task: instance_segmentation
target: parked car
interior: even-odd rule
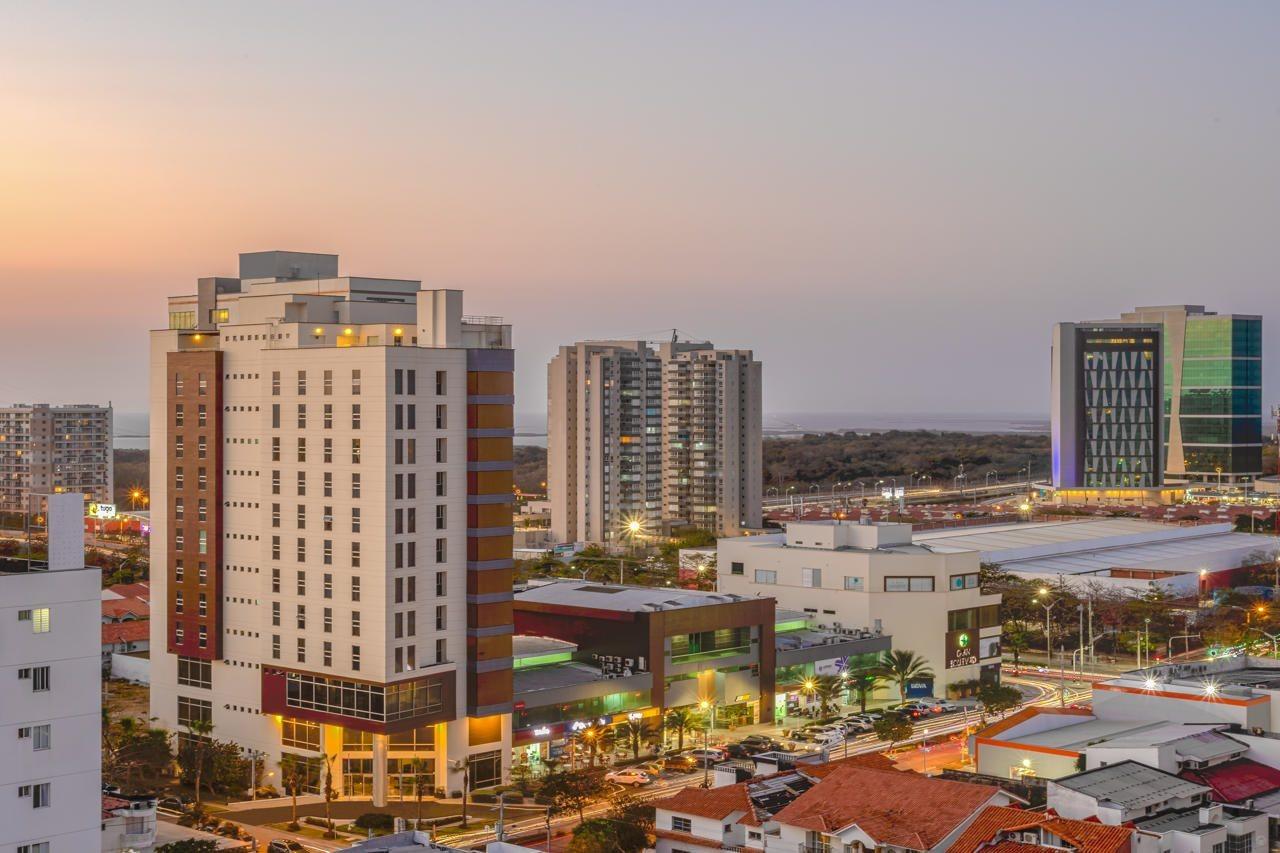
[[[829,748],[843,743],[845,739],[845,733],[838,726],[833,728],[821,731],[814,732],[806,735],[806,740],[818,747],[823,748]]]
[[[311,853],[308,849],[299,843],[292,840],[277,839],[270,842],[267,848],[267,853]]]
[[[751,751],[752,755],[761,752],[773,751],[781,748],[781,744],[771,738],[764,735],[755,734],[749,735],[740,741],[740,745]]]
[[[727,752],[717,747],[710,747],[690,750],[687,754],[701,767],[705,763],[713,764],[723,761],[728,757]]]
[[[160,798],[157,802],[157,807],[161,809],[165,809],[177,812],[181,812],[185,811],[190,801],[184,796],[180,795],[173,795]]]
[[[904,703],[893,708],[892,712],[904,718],[913,720],[932,715],[932,707],[923,703],[917,702],[910,702]]]
[[[652,777],[645,771],[633,768],[627,768],[610,771],[605,776],[605,781],[623,785],[637,786],[647,784],[653,781]]]
[[[873,730],[873,724],[866,720],[857,718],[850,718],[840,721],[846,735],[852,735],[869,732]]]
[[[682,754],[665,756],[661,761],[664,770],[679,772],[691,772],[699,767],[699,763],[697,759],[686,753]]]
[[[954,702],[947,700],[942,700],[936,703],[936,713],[944,714],[961,712],[962,706]]]

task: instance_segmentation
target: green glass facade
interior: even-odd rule
[[[1261,474],[1262,433],[1261,390],[1261,318],[1188,313],[1181,348],[1167,341],[1164,371],[1164,405],[1167,469],[1170,478],[1231,482],[1248,481]],[[1178,437],[1182,443],[1182,472],[1169,455]],[[1179,348],[1182,362],[1176,361]]]

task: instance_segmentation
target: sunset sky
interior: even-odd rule
[[[661,337],[670,327],[732,347],[753,348],[765,366],[765,411],[1048,412],[1048,342],[1052,322],[1114,315],[1136,304],[1181,303],[1266,315],[1266,405],[1280,401],[1280,286],[1280,3],[1121,3],[281,3],[247,3],[6,3],[0,13],[0,400],[113,401],[121,412],[145,409],[146,331],[165,323],[164,296],[193,291],[197,276],[235,274],[236,253],[274,248],[341,253],[344,273],[412,278],[465,290],[468,312],[504,315],[516,328],[519,412],[544,411],[545,364],[557,345],[591,337]]]

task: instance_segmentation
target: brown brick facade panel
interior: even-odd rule
[[[167,513],[170,540],[166,543],[168,592],[165,604],[167,619],[166,649],[171,653],[208,660],[221,659],[222,625],[222,417],[221,351],[214,350],[169,352],[166,360],[167,410],[166,448],[153,448],[154,455],[166,459],[169,497],[168,506],[151,508]]]

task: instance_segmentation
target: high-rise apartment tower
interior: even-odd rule
[[[113,499],[113,466],[112,407],[87,404],[70,405],[18,404],[0,408],[0,511],[26,512],[29,496],[53,493],[79,493],[89,501],[110,503]]]
[[[552,535],[566,541],[625,542],[638,531],[656,535],[681,525],[702,528],[724,536],[761,526],[761,367],[750,350],[719,350],[707,343],[670,342],[653,347],[642,341],[596,341],[563,346],[548,366],[548,497],[552,505]]]
[[[383,800],[406,794],[413,781],[412,759],[427,759],[434,788],[484,787],[501,779],[508,758],[512,679],[511,553],[513,354],[509,327],[500,318],[463,316],[461,291],[423,289],[418,281],[339,276],[337,256],[287,252],[241,254],[239,278],[199,278],[196,294],[170,297],[168,328],[151,333],[152,585],[159,612],[152,620],[151,714],[181,734],[194,719],[211,720],[216,736],[265,755],[270,773],[287,752],[308,768],[306,788],[318,791],[327,755],[332,755],[335,786],[345,795]]]

